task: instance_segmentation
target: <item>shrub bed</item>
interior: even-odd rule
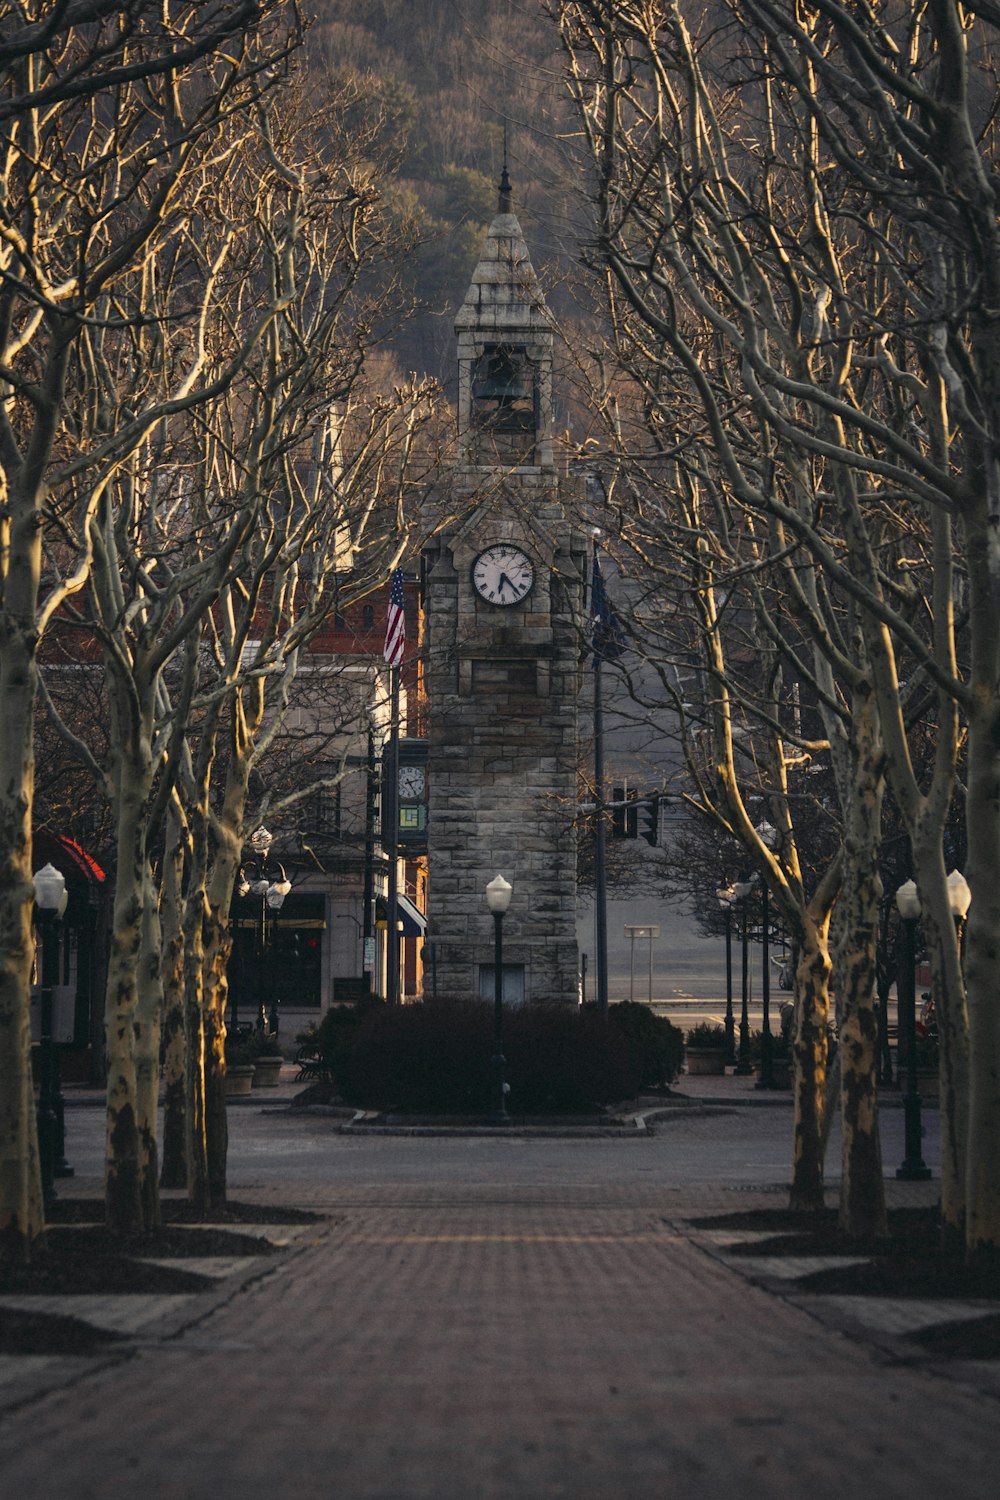
[[[666,1018],[657,1016],[648,1006],[638,1002],[629,1001],[609,1005],[609,1017],[622,1034],[631,1054],[640,1070],[639,1089],[666,1087],[677,1077],[683,1067],[684,1047],[684,1033]]]
[[[378,1001],[330,1012],[307,1039],[323,1062],[342,1100],[361,1107],[430,1113],[477,1114],[488,1112],[491,1100],[494,1015],[491,1005],[455,998],[389,1009]],[[602,1025],[594,1005],[580,1010],[538,1004],[505,1010],[503,1040],[510,1111],[520,1114],[585,1112],[671,1081],[680,1069],[683,1047],[681,1032],[638,1003],[610,1006],[611,1026]]]

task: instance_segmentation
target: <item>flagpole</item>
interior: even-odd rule
[[[382,804],[382,846],[388,858],[385,997],[388,1005],[395,1005],[400,1000],[400,948],[398,930],[398,780],[400,697],[400,670],[406,648],[404,573],[398,566],[392,574],[386,622],[386,633],[383,656],[390,669],[390,718],[388,747],[388,765],[383,751]]]
[[[602,647],[595,627],[593,670],[594,775],[596,810],[595,833],[595,931],[596,965],[595,984],[599,1017],[607,1018],[608,1010],[607,901],[606,870],[606,823],[602,681]],[[599,575],[599,542],[595,533],[594,540],[594,578]],[[592,596],[591,606],[593,614],[595,602]]]
[[[384,822],[383,845],[388,855],[386,962],[386,1001],[390,1006],[399,1002],[398,865],[398,782],[400,667],[392,666],[390,670],[390,731],[388,749],[388,768],[383,778]]]

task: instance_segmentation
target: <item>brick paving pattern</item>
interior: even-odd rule
[[[688,1228],[693,1216],[784,1201],[743,1181],[671,1182],[680,1142],[668,1129],[647,1143],[329,1139],[327,1172],[307,1181],[295,1166],[295,1128],[276,1125],[238,1197],[260,1204],[314,1208],[328,1217],[295,1234],[288,1251],[246,1282],[228,1284],[133,1342],[124,1356],[30,1367],[49,1392],[8,1407],[0,1420],[0,1491],[16,1500],[238,1500],[548,1500],[724,1500],[838,1500],[860,1486],[874,1499],[993,1500],[998,1393],[994,1367],[940,1366],[854,1333],[851,1299],[798,1297],[785,1283],[758,1285],[750,1263],[726,1262],[724,1233]],[[937,1185],[889,1182],[893,1202],[933,1201]],[[11,1389],[0,1379],[0,1406]]]

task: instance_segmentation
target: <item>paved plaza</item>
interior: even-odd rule
[[[806,1265],[730,1257],[736,1233],[692,1223],[705,1215],[785,1202],[792,1112],[786,1096],[762,1098],[734,1080],[698,1090],[708,1103],[629,1136],[573,1138],[548,1134],[401,1136],[344,1133],[334,1116],[296,1117],[259,1104],[231,1109],[233,1197],[259,1205],[261,1226],[279,1205],[313,1209],[322,1219],[287,1231],[278,1257],[226,1267],[212,1292],[133,1309],[129,1343],[100,1359],[0,1360],[0,1472],[3,1495],[22,1500],[234,1500],[238,1497],[358,1500],[629,1500],[633,1498],[834,1500],[860,1486],[868,1497],[992,1497],[1000,1379],[994,1363],[933,1362],[906,1335],[922,1321],[981,1315],[982,1308],[809,1295],[795,1286]],[[71,1190],[99,1192],[100,1109],[70,1106],[68,1151],[80,1175]],[[893,1203],[934,1202],[937,1184],[895,1182],[902,1112],[885,1110],[886,1171]],[[936,1114],[928,1111],[927,1156],[932,1162]]]

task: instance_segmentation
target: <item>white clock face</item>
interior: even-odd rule
[[[400,768],[398,783],[400,797],[418,799],[423,797],[425,786],[425,774],[423,768],[418,766],[408,766]]]
[[[534,580],[534,570],[532,562],[524,551],[511,544],[497,543],[480,553],[473,564],[472,575],[474,586],[481,597],[489,603],[502,606],[510,606],[520,603],[531,590]]]

